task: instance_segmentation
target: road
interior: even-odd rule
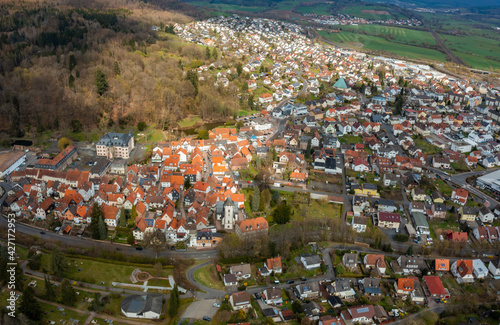
[[[484,200],[484,205],[488,207],[492,208],[500,204],[500,202],[493,198],[478,190],[472,186],[466,183],[466,179],[471,176],[482,175],[489,173],[491,171],[465,172],[467,173],[458,174],[454,175],[448,174],[439,169],[428,166],[423,168],[430,170],[438,175],[444,180],[449,182],[455,185],[455,186],[462,187],[477,196]]]

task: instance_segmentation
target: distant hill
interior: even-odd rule
[[[183,42],[172,33],[174,23],[189,23],[193,18],[182,13],[187,12],[198,18],[205,18],[204,12],[188,4],[169,0],[59,0],[33,1],[2,0],[0,4],[0,143],[7,144],[10,137],[21,137],[26,135],[37,140],[45,131],[72,130],[74,134],[93,130],[134,128],[140,120],[152,125],[170,127],[190,113],[212,120],[232,117],[234,108],[239,109],[238,97],[227,94],[220,94],[213,82],[197,83],[187,78],[188,72],[202,65],[214,62],[214,49],[209,48],[211,56],[207,56],[207,47]]]

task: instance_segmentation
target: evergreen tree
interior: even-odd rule
[[[106,223],[104,222],[104,218],[101,216],[99,220],[98,227],[98,229],[99,239],[104,240],[107,238],[108,231]]]
[[[135,238],[132,231],[130,231],[127,238],[127,242],[130,246],[131,245],[135,242]]]
[[[92,238],[95,239],[100,239],[99,228],[99,221],[102,217],[102,210],[100,206],[96,203],[94,203],[91,213],[91,218],[90,229],[92,233]]]
[[[187,177],[184,182],[184,189],[186,190],[190,188],[191,186],[191,182],[189,177]]]
[[[50,259],[50,266],[52,271],[55,276],[59,277],[63,277],[65,273],[67,270],[67,262],[65,257],[63,253],[57,248],[56,248],[51,252]]]
[[[252,211],[256,212],[257,211],[259,210],[260,202],[260,191],[258,187],[259,186],[255,186],[254,191],[252,197]]]
[[[122,227],[126,227],[127,222],[127,218],[125,212],[126,211],[122,208],[120,209],[120,213],[119,226]]]
[[[241,75],[243,71],[243,67],[241,62],[239,62],[236,66],[236,70],[239,77]]]
[[[192,69],[187,72],[187,80],[189,80],[192,84],[195,90],[195,97],[198,93],[198,76],[196,71]]]
[[[45,292],[44,299],[50,301],[55,301],[56,299],[56,295],[52,285],[48,277],[49,276],[45,276],[45,280],[44,278],[45,284]]]
[[[101,312],[104,306],[101,296],[101,293],[97,292],[94,293],[94,298],[91,303],[91,304],[88,309],[90,310],[98,313]]]
[[[33,288],[29,286],[27,286],[23,293],[19,307],[19,311],[33,321],[39,321],[42,316],[42,310],[40,305],[38,301],[35,296]]]
[[[70,71],[70,72],[75,68],[77,63],[76,64],[76,59],[74,54],[71,54],[69,57],[68,67]]]
[[[210,59],[211,55],[211,52],[209,47],[207,45],[205,53],[206,59]]]
[[[115,76],[119,76],[121,72],[119,64],[117,61],[115,61],[114,66],[114,70]]]
[[[75,305],[77,301],[77,296],[75,291],[73,287],[70,282],[66,279],[62,282],[61,289],[61,293],[60,302],[65,305],[70,306],[70,307]]]
[[[215,60],[219,59],[218,58],[218,52],[216,48],[214,47],[212,50],[212,58]]]
[[[272,215],[273,217],[274,222],[278,224],[285,224],[289,222],[291,217],[291,206],[287,205],[286,202],[277,206]]]
[[[106,75],[102,70],[98,68],[95,72],[95,82],[97,89],[98,94],[102,96],[108,89],[109,87],[106,77]]]
[[[135,221],[135,219],[138,215],[135,205],[134,205],[131,210],[130,214],[130,218]]]
[[[171,318],[173,318],[177,315],[179,307],[180,307],[180,299],[177,284],[175,284],[173,290],[171,291],[170,298],[169,302],[168,313]]]
[[[309,140],[307,145],[304,157],[307,159],[310,158],[311,152],[311,140]]]
[[[74,76],[71,73],[68,79],[68,85],[70,88],[74,88],[74,84],[75,80]]]

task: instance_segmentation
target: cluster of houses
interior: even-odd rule
[[[500,278],[500,259],[490,261],[488,267],[479,259],[471,259],[457,260],[441,259],[427,260],[418,256],[402,256],[387,263],[384,254],[366,254],[360,259],[359,254],[350,252],[343,255],[341,262],[348,272],[352,272],[363,266],[366,270],[371,272],[369,277],[361,278],[337,278],[333,280],[303,282],[299,284],[291,284],[287,290],[271,286],[254,295],[256,300],[264,315],[271,318],[276,322],[288,321],[296,318],[292,311],[284,305],[287,301],[296,300],[301,301],[303,313],[311,321],[319,321],[319,324],[333,324],[382,323],[397,316],[398,311],[387,312],[382,306],[375,304],[355,306],[344,309],[347,301],[351,307],[359,294],[366,296],[369,300],[386,295],[402,299],[414,304],[423,306],[429,304],[446,302],[451,295],[450,291],[444,286],[441,280],[442,276],[451,273],[458,283],[471,283],[478,279],[483,279],[490,276],[496,278]],[[224,284],[233,286],[252,277],[252,270],[250,264],[243,264],[230,267],[229,273],[223,276]],[[247,292],[236,292],[229,297],[229,301],[234,310],[251,308],[252,295]],[[258,273],[265,275],[282,272],[281,263],[281,257],[267,259],[263,267],[258,269]],[[384,286],[387,277],[386,273],[389,267],[399,277],[388,286]],[[321,316],[327,313],[324,303],[328,303],[331,308],[341,309],[340,316]]]
[[[137,215],[134,221],[133,235],[138,242],[149,232],[158,230],[164,233],[168,241],[174,243],[180,241],[186,242],[189,246],[199,248],[213,248],[222,238],[218,230],[233,231],[241,237],[251,237],[266,234],[268,230],[267,221],[263,218],[247,219],[244,210],[245,196],[240,193],[238,184],[233,179],[231,169],[242,162],[235,162],[242,158],[247,165],[261,145],[252,128],[243,128],[238,134],[235,129],[220,128],[209,132],[209,140],[197,140],[186,138],[167,143],[160,143],[153,149],[151,165],[131,165],[121,170],[111,170],[112,162],[102,156],[89,171],[71,170],[63,171],[37,167],[11,173],[10,180],[15,183],[3,205],[18,216],[31,220],[45,220],[49,214],[62,223],[61,233],[73,233],[76,228],[80,236],[89,223],[93,204],[97,203],[102,209],[106,225],[111,228],[118,227],[122,215],[119,210],[136,211]],[[61,154],[68,162],[77,157],[77,149],[68,146]],[[121,139],[128,135],[112,134],[102,143],[114,138]],[[52,160],[61,161],[58,157]]]

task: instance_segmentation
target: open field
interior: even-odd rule
[[[131,283],[130,276],[134,269],[138,268],[142,271],[150,272],[154,277],[155,271],[152,266],[149,268],[108,263],[92,260],[69,258],[67,258],[69,265],[69,269],[65,277],[72,280],[95,284],[99,284],[103,281],[105,285],[111,285],[112,282],[116,282]],[[44,254],[42,257],[42,270],[50,270],[50,256]],[[160,277],[167,277],[172,274],[172,269],[164,269],[161,272]]]
[[[356,26],[343,26],[341,31],[357,32],[364,32],[372,36],[384,37],[388,37],[391,41],[403,43],[410,45],[422,45],[420,44],[437,45],[436,41],[428,31],[409,29],[405,28],[388,26],[378,25],[360,25]]]
[[[390,9],[390,7],[378,5],[365,4],[367,5],[360,5],[348,6],[341,11],[344,13],[353,16],[366,19],[373,20],[400,19],[406,18],[406,17]]]
[[[398,56],[413,59],[424,59],[444,62],[446,59],[445,55],[439,51],[415,46],[395,43],[388,41],[384,38],[373,36],[360,34],[353,32],[328,33],[327,31],[319,31],[320,36],[321,36],[328,40],[344,46],[352,47],[358,49],[362,48],[367,50],[374,51],[380,54],[394,54]]]
[[[205,286],[211,288],[218,290],[224,290],[224,286],[222,282],[218,276],[214,265],[210,264],[199,269],[194,272],[193,276],[196,281]]]
[[[177,122],[177,124],[181,127],[190,127],[194,125],[199,122],[202,122],[202,120],[200,116],[196,115],[192,116],[191,116],[184,118],[184,119]]]
[[[447,47],[464,60],[468,64],[473,67],[483,69],[500,69],[500,40],[476,36],[473,37],[469,36],[456,36],[440,34],[439,36],[443,41]]]
[[[218,11],[240,11],[255,12],[259,12],[263,9],[259,7],[241,6],[234,4],[213,3],[201,1],[195,1],[191,2],[186,2],[194,6],[208,8],[217,10]]]
[[[331,13],[329,9],[331,7],[327,4],[323,3],[316,3],[318,4],[313,4],[309,6],[300,6],[295,8],[294,10],[303,14],[307,14],[326,15],[330,15]]]

